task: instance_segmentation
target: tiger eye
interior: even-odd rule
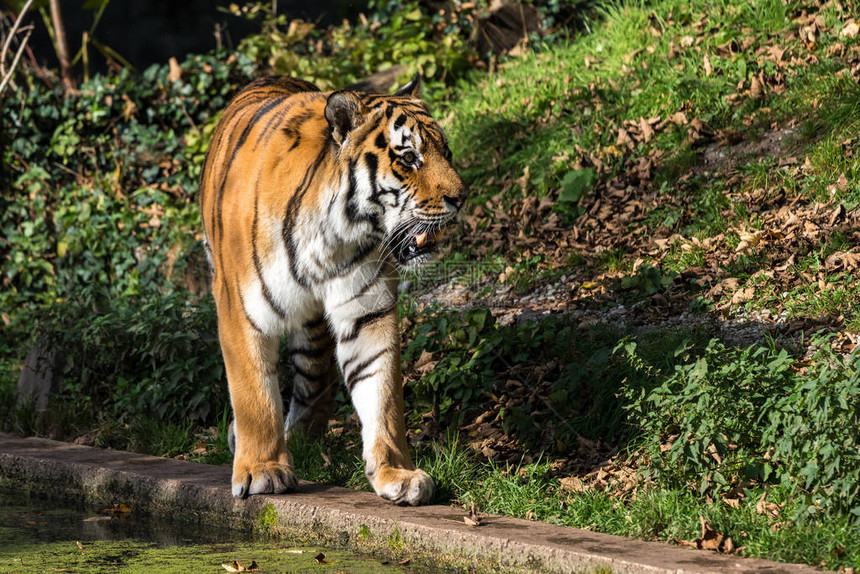
[[[411,151],[407,151],[401,155],[401,160],[405,163],[410,165],[414,164],[417,159],[417,157],[415,153]]]

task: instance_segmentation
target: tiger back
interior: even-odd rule
[[[432,257],[439,232],[452,220],[463,201],[464,183],[453,167],[445,135],[418,96],[418,77],[392,96],[344,91],[324,93],[308,82],[286,77],[263,78],[242,89],[225,110],[216,128],[202,171],[199,198],[207,255],[212,265],[219,334],[234,414],[230,440],[234,450],[232,489],[234,496],[292,491],[298,483],[284,437],[299,430],[316,436],[326,430],[341,375],[349,391],[360,421],[366,474],[377,494],[398,504],[420,504],[431,499],[434,481],[411,462],[405,433],[397,310],[396,268],[420,266]],[[278,383],[278,345],[281,335],[288,335],[294,371],[292,393],[286,421]]]

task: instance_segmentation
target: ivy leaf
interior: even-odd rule
[[[587,195],[591,190],[596,182],[597,178],[595,170],[591,168],[569,171],[562,180],[559,194],[557,207],[563,211],[570,211],[574,209],[581,199]]]

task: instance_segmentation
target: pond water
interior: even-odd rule
[[[439,572],[422,566],[381,562],[342,550],[292,544],[287,540],[261,541],[248,534],[156,519],[124,512],[122,508],[107,509],[77,508],[28,497],[19,493],[0,492],[0,573],[31,573],[62,572],[91,574],[104,572],[155,573],[223,573],[256,566],[258,570],[244,570],[264,573],[305,572],[345,572],[359,574],[375,572],[418,573]]]

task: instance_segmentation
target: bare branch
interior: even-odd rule
[[[29,29],[22,40],[9,69],[3,76],[2,81],[0,81],[0,93],[1,95],[7,85],[11,80],[16,68],[25,49],[32,33],[32,29]],[[5,60],[5,52],[3,55]]]
[[[23,19],[34,0],[28,0],[19,13],[16,18],[3,45],[2,52],[0,55],[0,72],[4,77],[6,76],[5,63],[8,51],[19,27],[22,23]]]
[[[11,81],[15,71],[26,48],[32,31],[32,27],[28,30],[19,45],[9,69],[6,68],[6,61],[9,50],[13,41],[17,36],[18,30],[27,12],[35,0],[28,0],[16,17],[3,44],[2,51],[0,54],[0,78],[0,95]]]
[[[61,74],[66,91],[71,92],[75,90],[75,80],[69,56],[68,43],[66,36],[65,27],[60,7],[60,0],[50,0],[51,19],[53,24],[56,41],[56,51],[60,64]]]

